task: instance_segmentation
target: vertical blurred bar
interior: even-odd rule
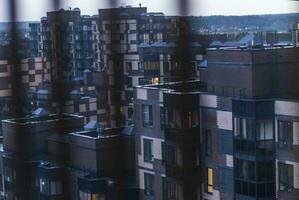
[[[19,46],[18,42],[17,21],[17,0],[9,0],[7,5],[9,13],[10,29],[9,31],[10,35],[10,46],[8,54],[8,61],[11,68],[11,75],[10,79],[12,87],[11,101],[9,103],[11,104],[10,109],[11,107],[10,114],[13,119],[14,118],[22,117],[24,114],[23,102],[24,98],[24,94],[21,88],[22,87],[21,82],[20,55],[18,54]],[[15,184],[13,191],[13,195],[21,199],[25,196],[23,191],[24,187],[22,183],[24,176],[18,178],[18,184]],[[25,159],[19,155],[15,155],[16,159],[17,158],[15,174],[21,174],[22,163]],[[22,141],[22,136],[14,138],[14,142],[19,150],[24,149],[25,145]],[[19,133],[22,133],[22,130],[15,130]]]
[[[53,101],[56,103],[57,107],[58,114],[62,115],[63,111],[63,105],[64,101],[63,98],[65,94],[64,95],[63,87],[61,87],[62,80],[63,78],[63,74],[62,74],[64,66],[63,65],[62,58],[63,60],[62,54],[61,54],[63,50],[62,43],[60,42],[61,36],[60,24],[59,20],[61,20],[59,14],[56,14],[55,17],[54,22],[50,25],[52,26],[50,29],[51,33],[50,34],[52,38],[51,39],[51,44],[47,45],[50,47],[50,55],[49,53],[51,64],[51,81],[52,85],[51,86],[53,97]],[[52,0],[52,9],[57,12],[60,8],[61,4],[61,0]],[[63,124],[62,127],[60,128],[63,128]]]
[[[177,0],[177,13],[180,15],[177,20],[177,24],[176,47],[174,56],[178,63],[180,63],[180,67],[179,72],[173,75],[179,79],[177,80],[185,82],[192,79],[195,77],[191,62],[192,58],[191,44],[192,40],[192,34],[190,12],[190,0]],[[200,167],[198,168],[196,163],[197,151],[199,151],[200,137],[195,140],[184,140],[182,145],[183,159],[183,175],[182,179],[183,193],[183,199],[201,199],[202,197],[201,187],[198,187],[198,182],[202,184],[201,180],[195,180],[200,177],[194,175],[201,171]],[[182,123],[188,122],[188,110],[181,109]],[[181,108],[188,108],[188,101],[187,97],[183,97],[181,101]],[[188,88],[188,84],[182,84],[182,88],[180,88],[183,93],[187,93],[192,88]],[[199,189],[199,194],[196,193]],[[170,141],[164,141],[167,143]],[[166,176],[168,173],[166,170]]]
[[[177,48],[175,52],[176,56],[176,57],[181,64],[181,73],[178,74],[181,81],[185,81],[189,80],[191,76],[190,72],[193,70],[191,70],[190,53],[190,45],[189,47],[191,40],[191,25],[188,17],[189,11],[189,0],[178,0],[177,5],[178,3],[178,14],[179,12],[180,16],[178,19],[178,26],[176,42],[177,44]]]
[[[11,111],[12,117],[20,117],[24,115],[24,110],[23,106],[22,99],[24,99],[24,94],[22,90],[21,89],[21,81],[20,56],[18,52],[20,46],[18,43],[17,22],[17,1],[15,0],[9,0],[8,2],[9,18],[10,23],[11,21],[10,28],[10,33],[11,41],[9,51],[9,63],[12,67],[11,77],[12,91],[12,109]]]

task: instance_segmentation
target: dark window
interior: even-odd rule
[[[254,120],[250,119],[240,118],[235,118],[235,126],[234,124],[235,130],[235,136],[245,140],[254,140],[254,131],[255,125]]]
[[[160,123],[161,129],[163,129],[167,126],[168,122],[168,112],[166,108],[164,107],[160,107]]]
[[[8,182],[13,182],[16,178],[16,171],[11,168],[7,167],[4,167],[4,180]]]
[[[284,191],[292,191],[293,189],[293,182],[294,176],[293,165],[291,165],[283,163],[279,163],[278,165],[279,175],[279,190]]]
[[[163,69],[164,73],[169,73],[169,69],[170,71],[169,66],[169,62],[163,62]]]
[[[146,173],[144,173],[144,177],[145,195],[150,196],[148,195],[153,195],[154,193],[154,175]]]
[[[231,131],[225,130],[218,130],[218,137],[220,142],[218,142],[219,153],[224,154],[232,155],[233,153],[233,135]]]
[[[161,142],[161,146],[162,158],[162,165],[166,164],[165,163],[165,155],[166,157],[165,153],[166,155],[165,150],[165,143],[163,142]]]
[[[62,182],[60,181],[52,181],[45,179],[40,179],[40,193],[50,195],[58,195],[62,194]]]
[[[152,162],[153,161],[152,146],[152,140],[147,139],[143,139],[143,143],[144,157],[144,161],[148,162]]]
[[[238,159],[236,159],[235,162],[236,174],[236,178],[246,180],[254,181],[256,179],[255,176],[255,163],[251,161],[242,160]]]
[[[166,191],[167,199],[172,200],[178,200],[179,198],[179,184],[172,182],[168,182],[170,181],[166,182]]]
[[[211,130],[207,129],[205,131],[205,150],[206,156],[212,156],[212,134]]]
[[[152,109],[152,105],[144,105],[142,106],[143,116],[143,126],[146,127],[152,127],[153,123]]]
[[[126,72],[129,73],[132,71],[132,63],[130,62],[126,62]]]
[[[35,80],[35,76],[33,75],[29,75],[29,82],[34,82]]]
[[[133,116],[133,108],[128,108],[128,112],[127,110],[128,114],[128,118],[132,118]]]
[[[228,168],[219,168],[219,187],[221,191],[227,191],[232,192],[233,190],[233,170]]]
[[[281,149],[291,149],[293,144],[293,129],[292,122],[286,121],[278,121],[278,147]]]
[[[138,70],[139,72],[143,72],[144,68],[144,63],[143,62],[139,62],[138,65]]]
[[[177,165],[177,158],[176,147],[172,145],[167,145],[165,146],[166,156],[166,163],[169,165]]]

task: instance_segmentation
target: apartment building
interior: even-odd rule
[[[135,186],[135,172],[134,137],[131,127],[125,127],[105,130],[95,121],[91,121],[84,126],[84,116],[66,114],[60,115],[56,114],[36,113],[34,115],[23,118],[11,119],[2,121],[3,131],[3,144],[1,150],[1,176],[2,180],[1,189],[4,199],[59,199],[63,200],[68,199],[116,200],[127,199],[136,199],[137,190]]]
[[[135,89],[134,96],[136,148],[137,172],[140,195],[140,199],[231,199],[241,200],[256,199],[296,199],[298,195],[298,159],[295,155],[297,146],[298,90],[297,78],[299,74],[298,68],[299,62],[297,57],[298,49],[292,46],[262,48],[258,47],[209,49],[206,56],[208,65],[199,67],[202,78],[201,82],[185,83],[170,83],[140,86]],[[165,119],[169,123],[165,127]]]
[[[30,56],[34,57],[38,56],[48,58],[53,62],[53,66],[58,65],[57,73],[62,72],[66,78],[77,76],[82,76],[85,69],[96,70],[101,70],[100,34],[100,30],[98,27],[98,16],[91,16],[81,15],[80,9],[75,8],[73,9],[65,10],[63,9],[47,13],[47,17],[43,17],[39,23],[33,23],[29,25],[30,29]]]
[[[104,63],[105,69],[107,70],[109,87],[108,92],[108,100],[110,107],[110,123],[112,127],[122,125],[133,124],[133,87],[142,84],[164,82],[164,78],[163,69],[167,67],[160,63],[164,61],[165,65],[170,64],[174,65],[168,67],[169,76],[167,81],[175,75],[175,66],[178,70],[180,67],[175,54],[176,45],[179,28],[183,24],[181,18],[177,17],[170,17],[166,16],[162,13],[148,13],[146,7],[134,7],[129,6],[120,8],[104,9],[99,9],[99,16],[100,24],[103,35],[102,40]],[[202,60],[203,49],[199,43],[195,42],[190,45],[193,50],[189,57],[194,63],[193,77],[198,77],[196,61]]]
[[[103,89],[103,83],[93,81],[93,79],[98,78],[102,79],[101,72],[93,73],[87,69],[83,72],[84,76],[75,80],[64,80],[57,83],[58,87],[62,88],[63,93],[60,98],[63,104],[62,109],[64,113],[77,114],[85,117],[85,122],[92,120],[100,121],[103,126],[107,127],[107,100],[104,92],[98,90]],[[56,102],[55,95],[53,89],[53,83],[49,81],[45,80],[39,86],[36,90],[29,90],[28,95],[29,107],[33,110],[40,108],[44,109],[50,113],[55,113],[59,112],[58,102]]]
[[[20,85],[18,86],[20,90],[26,98],[26,90],[33,90],[37,88],[41,84],[43,80],[48,79],[46,80],[51,80],[51,63],[45,58],[38,57],[25,59],[20,60],[19,66],[20,70]],[[0,79],[1,83],[0,94],[0,109],[2,110],[1,114],[0,119],[5,119],[11,115],[15,106],[12,102],[12,93],[14,88],[13,85],[13,81],[14,65],[7,60],[0,60]],[[31,111],[29,106],[24,106],[23,108],[25,112]],[[24,102],[30,105],[29,99],[24,98]]]
[[[206,88],[204,84],[197,81],[189,81],[187,82],[176,82],[153,85],[138,86],[135,90],[134,94],[135,100],[134,106],[135,114],[135,120],[134,127],[136,142],[136,156],[138,184],[140,190],[139,199],[195,199],[201,192],[201,158],[200,125],[200,113],[199,100],[201,91],[205,92]]]

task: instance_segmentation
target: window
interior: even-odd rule
[[[279,190],[284,191],[292,191],[293,189],[293,182],[294,174],[293,165],[291,165],[283,163],[279,163],[278,165],[279,175]]]
[[[160,107],[160,126],[162,127],[159,127],[163,130],[167,125],[168,123],[168,115],[167,108],[163,107]]]
[[[176,148],[179,148],[172,145],[167,145],[165,146],[166,154],[166,163],[169,165],[178,165],[177,157],[177,153]]]
[[[213,193],[213,169],[211,168],[207,168],[207,192],[209,193]]]
[[[132,70],[132,63],[130,62],[126,62],[126,73],[130,73]]]
[[[166,182],[166,191],[167,199],[172,200],[178,200],[179,198],[179,184],[172,182],[168,182],[170,181]]]
[[[40,193],[45,194],[50,194],[50,181],[45,179],[40,179]]]
[[[153,161],[152,146],[152,140],[147,139],[143,139],[143,147],[144,153],[143,151],[144,155],[144,161],[148,162],[152,162]]]
[[[154,193],[154,175],[146,173],[144,173],[144,187],[145,191],[144,191],[147,196],[155,194]]]
[[[144,70],[144,63],[142,62],[138,62],[138,72],[143,72]]]
[[[254,140],[254,130],[255,126],[254,121],[253,119],[235,118],[234,123],[235,123],[234,130],[235,136],[245,140]]]
[[[212,135],[211,130],[207,129],[205,131],[205,152],[206,156],[212,156]]]
[[[278,121],[278,147],[281,149],[291,149],[293,144],[293,127],[292,122],[286,121]]]
[[[162,160],[162,165],[166,164],[165,163],[165,155],[166,157],[165,152],[165,142],[161,142],[161,146]]]
[[[52,181],[45,179],[40,179],[40,193],[48,195],[58,195],[62,194],[62,182],[60,181]]]
[[[239,179],[254,181],[256,180],[255,171],[255,162],[251,161],[241,160],[242,159],[237,159],[233,162],[235,162],[235,168],[236,172],[235,177]]]
[[[272,120],[260,120],[256,121],[256,139],[260,141],[263,140],[272,140],[274,138],[273,135],[273,125]]]
[[[13,182],[16,178],[16,174],[15,170],[12,170],[14,169],[8,167],[4,167],[4,180],[8,182]]]
[[[143,39],[145,43],[148,43],[149,41],[149,33],[148,35],[147,33],[143,35]]]
[[[94,194],[86,192],[80,190],[79,193],[79,200],[105,200],[105,196],[100,194]]]
[[[163,69],[164,73],[169,73],[169,69],[170,71],[169,66],[169,62],[163,62]]]
[[[155,78],[152,78],[151,82],[154,86],[155,85],[159,84],[159,78],[158,77],[153,77]]]
[[[152,112],[152,105],[144,105],[142,106],[143,114],[143,126],[146,127],[152,127],[153,123]]]
[[[188,121],[187,128],[194,128],[198,127],[199,123],[198,125],[198,113],[196,112],[188,112]]]

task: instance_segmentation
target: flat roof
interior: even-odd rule
[[[202,82],[199,80],[188,80],[190,81],[185,81],[169,82],[165,83],[157,84],[144,85],[136,86],[137,90],[138,88],[145,89],[155,89],[160,90],[167,93],[188,94],[193,94],[197,93],[206,92],[206,85]]]
[[[83,118],[83,116],[76,115],[72,114],[63,113],[62,115],[56,114],[52,114],[45,116],[34,116],[36,115],[31,116],[27,116],[22,118],[18,118],[2,120],[2,122],[18,124],[23,124],[21,125],[30,124],[38,124],[38,123],[54,121],[64,120],[78,118]]]

